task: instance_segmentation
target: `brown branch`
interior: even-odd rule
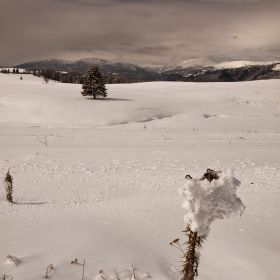
[[[47,268],[45,276],[46,279],[50,279],[49,273],[54,269],[53,264],[50,264]]]
[[[44,144],[44,145],[48,147],[47,138],[45,135],[45,142],[41,141],[40,142]]]
[[[172,140],[172,138],[167,138],[163,135],[161,136],[163,136],[165,140]]]
[[[83,267],[82,280],[84,279],[84,274],[85,262],[85,258],[84,260]]]
[[[114,269],[113,269],[116,275],[116,279],[119,280],[120,280],[120,278],[117,271]]]
[[[135,269],[133,265],[132,264],[132,269],[134,280],[136,280]]]

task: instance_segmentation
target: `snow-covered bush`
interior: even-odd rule
[[[183,270],[183,280],[192,280],[197,275],[197,271],[200,254],[197,249],[201,247],[204,240],[210,232],[210,225],[217,219],[229,218],[238,215],[244,214],[245,207],[240,198],[237,197],[236,192],[238,186],[242,183],[234,177],[234,173],[232,169],[216,172],[208,168],[207,171],[200,179],[192,179],[192,176],[187,175],[184,187],[179,189],[179,193],[183,198],[182,208],[186,210],[184,217],[186,228],[185,232],[189,239],[187,243],[188,246],[187,251],[184,255]]]
[[[229,218],[238,214],[240,215],[244,213],[245,207],[240,198],[237,197],[236,192],[238,186],[240,186],[241,182],[235,178],[233,170],[229,169],[227,170],[223,170],[219,178],[210,182],[208,180],[194,179],[187,179],[184,186],[179,189],[179,193],[183,198],[182,208],[186,210],[186,214],[184,216],[184,221],[186,225],[188,225],[193,232],[197,232],[199,236],[204,236],[208,234],[210,230],[210,225],[217,219]]]

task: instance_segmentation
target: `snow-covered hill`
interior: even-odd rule
[[[270,65],[276,63],[280,63],[280,61],[229,61],[231,62],[225,61],[227,62],[224,62],[212,65],[217,69],[225,69],[234,68],[238,68],[246,66],[251,66]]]
[[[27,69],[57,69],[61,71],[73,71],[83,73],[87,70],[90,65],[99,65],[101,72],[108,75],[121,77],[122,81],[131,82],[156,81],[186,81],[193,80],[195,77],[203,75],[206,71],[208,73],[225,69],[233,70],[236,69],[235,73],[227,72],[225,77],[217,77],[217,73],[206,77],[200,77],[200,81],[237,81],[265,79],[277,79],[280,77],[271,70],[274,66],[275,61],[236,61],[217,63],[204,58],[189,59],[176,65],[164,65],[146,64],[140,65],[129,63],[122,57],[118,57],[110,61],[104,59],[94,58],[85,58],[73,61],[58,59],[50,59],[38,61],[27,62],[17,66],[16,67]],[[249,75],[243,72],[250,68],[252,70]],[[222,71],[219,76],[225,76]],[[253,72],[256,75],[251,75]]]
[[[183,61],[177,65],[183,68],[194,67],[201,67],[210,66],[214,66],[215,64],[214,62],[208,59],[202,58],[199,58],[195,59],[191,59]]]
[[[177,191],[184,183],[186,173],[198,179],[208,167],[218,169],[230,167],[235,169],[236,176],[242,183],[237,193],[246,206],[245,214],[241,217],[214,223],[209,236],[201,251],[201,260],[198,279],[278,280],[280,255],[279,234],[280,165],[279,80],[233,83],[192,83],[166,82],[108,85],[108,98],[94,100],[80,96],[81,85],[74,84],[44,83],[42,79],[29,75],[24,75],[21,81],[17,75],[0,74],[0,177],[4,178],[8,168],[14,179],[14,205],[8,204],[0,197],[0,223],[1,227],[0,252],[0,275],[5,274],[8,280],[43,279],[49,264],[53,264],[52,279],[67,280],[82,278],[84,258],[86,262],[84,280],[101,280],[98,271],[102,269],[110,276],[117,270],[123,280],[131,280],[133,264],[137,279],[174,280],[179,278],[181,252],[168,244],[178,236],[184,243],[182,201]],[[9,253],[18,259],[18,266],[4,260]],[[78,264],[70,264],[77,257]]]
[[[195,59],[190,59],[179,63],[175,66],[179,66],[183,68],[194,67],[202,67],[200,68],[207,67],[213,67],[216,69],[227,69],[238,68],[246,66],[260,66],[269,65],[277,63],[280,63],[280,61],[226,61],[218,63],[216,63],[208,59],[202,58],[197,58]]]

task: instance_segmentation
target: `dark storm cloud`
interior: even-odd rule
[[[267,59],[280,60],[280,54],[275,47],[280,45],[279,31],[280,21],[278,13],[280,6],[279,1],[267,0],[260,1],[246,0],[118,0],[0,0],[0,65],[12,65],[31,60],[43,59],[53,57],[63,58],[72,60],[84,57],[96,57],[110,59],[117,57],[123,57],[130,62],[149,63],[176,63],[183,60],[201,57],[212,57],[220,61],[226,58],[247,60],[252,59]]]
[[[140,48],[136,49],[136,52],[140,54],[150,54],[154,55],[167,53],[169,52],[171,48],[166,46],[147,46]]]

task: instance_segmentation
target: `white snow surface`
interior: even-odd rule
[[[272,70],[276,71],[280,71],[280,64],[278,64],[274,66]]]
[[[62,280],[81,279],[84,258],[86,262],[84,280],[101,280],[98,272],[102,269],[110,276],[114,275],[114,267],[119,272],[121,279],[131,279],[133,264],[137,279],[178,280],[182,253],[168,244],[177,237],[181,243],[185,242],[182,200],[177,191],[186,183],[185,175],[190,174],[195,178],[201,177],[208,167],[217,170],[234,169],[236,178],[242,182],[235,193],[246,206],[245,213],[232,219],[217,220],[211,226],[211,231],[202,249],[198,279],[278,280],[280,255],[279,231],[280,191],[280,148],[280,80],[273,80],[233,83],[196,83],[162,82],[108,85],[108,97],[95,100],[81,96],[81,85],[49,82],[31,75],[24,75],[21,81],[17,75],[0,74],[0,176],[3,180],[9,168],[14,180],[13,205],[4,200],[4,184],[0,190],[0,275],[5,273],[8,280],[43,279],[48,265],[54,264],[50,278]],[[8,254],[17,259],[17,265],[5,263]],[[77,257],[78,264],[70,264]]]
[[[216,64],[212,61],[208,59],[202,58],[197,58],[195,59],[191,59],[183,61],[181,63],[180,62],[178,66],[180,66],[184,68],[185,68],[193,66],[207,66]]]
[[[184,216],[184,220],[186,227],[189,226],[192,231],[197,232],[198,236],[207,236],[210,231],[210,225],[217,219],[230,218],[238,214],[241,216],[245,212],[245,207],[241,200],[236,196],[236,191],[241,182],[235,178],[233,170],[229,169],[227,170],[223,170],[218,179],[211,182],[207,180],[191,179],[187,179],[184,187],[179,189],[179,194],[183,197],[184,201],[182,208],[186,210],[186,214]]]
[[[279,63],[280,61],[229,61],[231,62],[226,61],[213,65],[213,66],[218,69],[219,69],[238,68],[246,66],[250,66],[265,65],[270,65],[275,63]]]
[[[238,68],[246,66],[268,65],[270,65],[276,63],[280,63],[280,61],[225,61],[218,63],[216,63],[208,59],[202,58],[197,58],[195,59],[191,59],[184,61],[180,62],[177,66],[181,66],[181,67],[185,68],[193,66],[202,66],[206,67],[208,66],[212,66],[217,69],[221,69]]]

